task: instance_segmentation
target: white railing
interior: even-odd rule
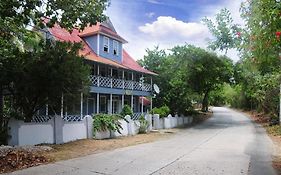
[[[86,117],[84,115],[82,116],[78,114],[79,115],[65,115],[63,116],[63,120],[69,122],[76,122],[81,121]]]
[[[126,80],[118,79],[114,78],[106,77],[92,75],[91,74],[90,79],[92,86],[103,87],[113,88],[124,89],[132,90],[145,91],[150,92],[152,89],[151,84],[143,83],[143,85],[140,83],[136,81]]]

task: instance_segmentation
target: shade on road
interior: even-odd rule
[[[168,139],[119,149],[102,153],[90,155],[88,156],[27,169],[11,173],[13,174],[28,175],[39,174],[43,175],[66,174],[76,175],[111,174],[127,175],[146,174],[174,174],[209,175],[213,174],[232,175],[242,174],[265,175],[277,174],[271,166],[271,155],[273,147],[272,143],[262,127],[253,123],[244,115],[226,108],[217,108],[213,108],[214,116],[203,123],[192,128],[184,129]]]

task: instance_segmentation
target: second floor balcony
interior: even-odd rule
[[[90,75],[90,81],[92,86],[100,87],[113,88],[129,90],[133,90],[151,92],[152,90],[152,85],[147,83],[143,83],[136,81],[120,79],[115,78],[98,76],[94,75]]]

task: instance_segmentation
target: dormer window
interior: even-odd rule
[[[118,55],[118,42],[115,40],[113,40],[113,53],[114,55]]]
[[[103,48],[104,52],[107,52],[108,54],[109,50],[109,38],[108,37],[104,37],[103,42]]]

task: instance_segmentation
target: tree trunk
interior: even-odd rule
[[[207,91],[204,96],[202,104],[202,111],[203,111],[207,112],[208,110],[208,97],[209,91]]]

